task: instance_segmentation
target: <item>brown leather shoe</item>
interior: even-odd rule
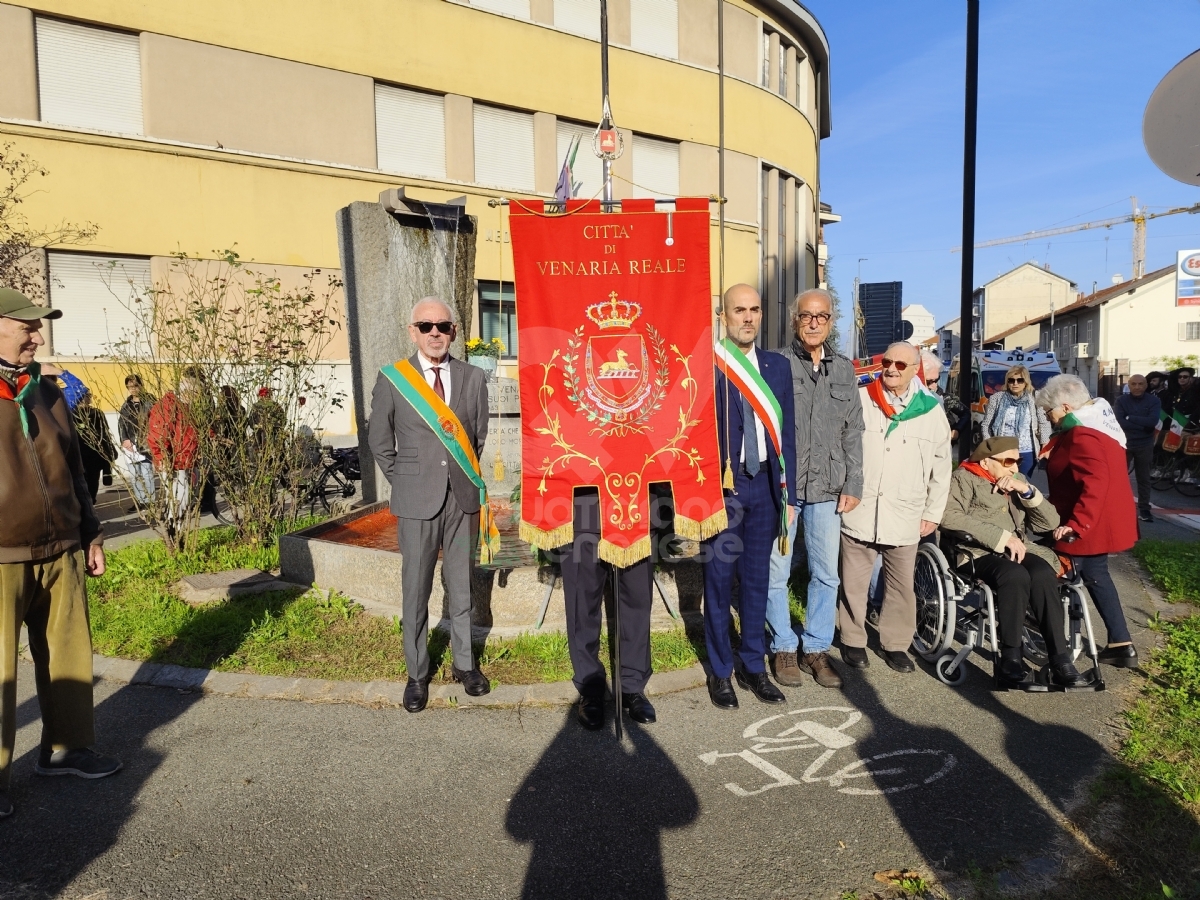
[[[772,666],[775,679],[781,686],[796,687],[802,686],[805,680],[803,674],[798,666],[797,652],[780,652],[773,655]]]
[[[833,665],[827,652],[806,653],[800,661],[800,667],[803,671],[812,675],[814,679],[820,686],[828,688],[841,688],[843,683],[839,674]]]

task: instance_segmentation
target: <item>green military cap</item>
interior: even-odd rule
[[[59,319],[62,315],[62,311],[34,304],[26,296],[11,288],[0,288],[0,317],[4,317],[27,321],[42,319]]]

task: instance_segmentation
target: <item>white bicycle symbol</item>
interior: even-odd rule
[[[698,755],[702,761],[711,766],[723,758],[741,758],[772,780],[758,788],[748,789],[734,782],[726,782],[725,787],[737,796],[748,797],[773,789],[804,784],[826,783],[844,794],[866,796],[898,793],[934,783],[949,773],[956,765],[957,759],[947,751],[928,749],[903,749],[882,753],[850,763],[828,775],[819,774],[833,756],[857,741],[845,732],[862,719],[862,713],[852,708],[829,706],[811,708],[775,715],[758,721],[745,728],[742,737],[752,742],[749,749],[727,753],[713,751]],[[763,758],[763,754],[778,753],[818,748],[825,748],[798,779]],[[823,714],[844,714],[844,720],[832,727],[814,719],[832,717]],[[856,787],[846,783],[866,777],[873,779],[876,787]],[[779,723],[765,732],[764,728],[771,723]],[[898,783],[883,785],[884,780]]]

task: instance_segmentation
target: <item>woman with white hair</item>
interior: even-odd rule
[[[1042,408],[1036,405],[1034,399],[1034,389],[1030,372],[1023,364],[1010,367],[1005,376],[1005,390],[996,390],[989,399],[981,427],[983,440],[994,436],[1017,437],[1020,460],[1019,472],[1027,478],[1034,469],[1038,455],[1051,434],[1051,427]]]
[[[1099,654],[1100,663],[1129,668],[1138,666],[1138,654],[1133,646],[1119,597],[1108,570],[1108,554],[1128,550],[1137,540],[1136,509],[1128,477],[1124,434],[1109,403],[1101,398],[1092,398],[1084,382],[1075,375],[1062,374],[1051,378],[1036,396],[1037,405],[1046,415],[1056,431],[1040,455],[1048,459],[1047,471],[1050,500],[1058,512],[1062,524],[1053,531],[1057,551],[1072,555],[1105,625],[1109,643]]]

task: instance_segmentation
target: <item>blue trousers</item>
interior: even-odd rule
[[[1020,473],[1028,478],[1036,467],[1037,463],[1036,454],[1032,451],[1020,453],[1019,468]]]
[[[703,544],[704,601],[703,606],[706,644],[712,673],[717,677],[728,678],[733,674],[734,659],[730,634],[731,617],[730,610],[734,573],[740,573],[740,601],[739,606],[741,642],[738,654],[743,670],[748,673],[765,672],[765,621],[773,541],[777,540],[779,517],[768,473],[764,470],[751,479],[739,470],[734,476],[734,494],[725,496],[728,527]]]
[[[803,536],[806,546],[810,578],[807,589],[806,615],[803,630],[803,650],[804,654],[828,651],[833,639],[837,613],[837,595],[839,586],[838,563],[840,548],[840,520],[836,501],[802,502],[795,507],[796,513],[789,534],[789,546],[787,555],[780,554],[777,541],[772,542],[771,570],[767,609],[767,623],[771,636],[770,649],[772,653],[797,652],[800,642],[790,620],[788,581],[790,577],[798,523],[803,520]]]

